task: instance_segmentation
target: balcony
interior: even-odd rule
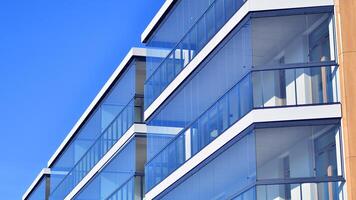
[[[234,199],[239,196],[251,200],[253,196],[246,196],[245,192],[252,188],[257,188],[257,199],[329,199],[321,196],[324,191],[338,195],[342,189],[337,187],[339,185],[325,184],[330,187],[326,187],[321,183],[334,182],[344,182],[342,163],[340,121],[332,118],[332,120],[318,120],[279,122],[258,123],[239,133],[236,137],[206,159],[179,180],[171,180],[172,185],[168,185],[166,181],[151,191],[159,196],[146,193],[151,198],[164,199],[183,199],[187,200],[204,199]],[[312,191],[301,198],[296,195],[305,191]],[[162,188],[163,192],[157,191],[165,185],[169,188]],[[306,198],[316,196],[317,193],[320,198]],[[296,198],[284,198],[290,196]]]
[[[319,182],[307,182],[299,183],[301,182],[293,183],[285,183],[269,185],[258,185],[247,190],[243,192],[237,196],[232,199],[235,200],[241,200],[245,199],[256,200],[281,199],[301,199],[299,200],[308,199],[332,199],[336,200],[341,199],[346,199],[342,190],[344,183],[336,181],[321,181]]]
[[[164,60],[163,60],[151,75],[145,80],[145,110],[174,79],[191,61],[208,42],[245,2],[244,0],[215,0],[185,35],[177,44]]]
[[[71,170],[67,173],[60,183],[53,189],[51,194],[50,199],[64,199],[65,197],[88,173],[99,161],[111,148],[125,133],[134,123],[141,123],[143,119],[143,98],[137,96],[131,100],[122,110],[111,122],[107,127],[93,143]]]
[[[135,135],[109,160],[90,180],[87,184],[76,193],[71,199],[136,199],[143,199],[143,165],[146,161],[142,155],[145,155],[146,138],[136,135]]]
[[[335,64],[322,64],[309,65],[302,67],[288,68],[286,64],[283,68],[253,71],[244,76],[239,82],[230,89],[202,114],[188,126],[182,130],[159,152],[145,165],[146,182],[146,191],[148,191],[163,180],[180,166],[197,153],[221,134],[253,109],[307,105],[311,105],[330,104],[338,102],[337,75],[338,67],[333,66]]]
[[[108,200],[126,199],[130,200],[133,199],[131,200],[137,199],[134,197],[138,197],[141,199],[143,198],[142,193],[143,195],[143,176],[141,175],[135,175],[126,182],[121,186],[105,199]]]

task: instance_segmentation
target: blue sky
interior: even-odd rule
[[[48,160],[112,73],[131,47],[140,45],[140,36],[146,26],[165,0],[50,0],[0,0],[0,157],[0,199],[19,199],[41,169],[46,166]]]

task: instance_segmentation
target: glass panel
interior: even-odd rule
[[[221,44],[221,48],[216,50],[216,53],[212,53],[207,62],[200,66],[198,71],[181,86],[181,90],[177,91],[173,98],[169,99],[148,121],[148,160],[163,148],[177,134],[188,126],[230,89],[235,85],[248,73],[251,68],[251,53],[244,52],[251,49],[249,46],[251,42],[245,42],[249,40],[249,25],[247,24],[234,32],[228,43]],[[239,108],[240,100],[238,94],[231,94],[234,104],[228,109],[234,109],[230,114],[225,116],[229,118],[231,123],[236,121],[240,117],[239,109],[237,112],[234,110]],[[244,96],[242,101],[244,108],[243,112],[246,113],[248,108],[252,102],[248,102],[250,97],[247,98]],[[243,87],[245,91],[252,87],[247,85]],[[212,75],[216,77],[213,82],[211,79]],[[246,91],[250,96],[251,92]],[[227,104],[225,108],[231,106]],[[234,89],[239,91],[239,88]],[[221,120],[216,123],[221,123]],[[206,91],[210,91],[208,94]]]
[[[182,134],[178,136],[177,135],[176,139],[169,143],[160,153],[155,156],[147,163],[145,167],[146,181],[146,185],[149,190],[155,185],[161,181],[176,169],[182,164],[184,163],[185,159],[185,136],[186,135]]]
[[[322,182],[320,183],[303,183],[302,186],[302,192],[303,190],[302,197],[304,199],[313,199],[317,200],[321,199],[326,200],[332,200],[345,199],[343,198],[342,185],[344,185],[337,182]]]
[[[190,12],[193,7],[189,8],[182,7],[182,5],[195,4],[191,1],[181,0],[165,19],[169,21],[172,20],[175,25],[164,31],[167,35],[160,35],[159,31],[162,31],[162,26],[154,33],[147,45],[154,48],[147,51],[153,51],[167,52],[166,57],[159,62],[155,59],[147,59],[148,65],[148,77],[145,84],[146,86],[145,97],[145,108],[147,108],[159,95],[176,76],[193,58],[207,43],[215,34],[219,29],[242,5],[244,1],[242,0],[216,0],[212,2],[203,0],[192,1],[200,5],[209,5],[206,9],[205,13],[202,12],[200,17],[192,24],[191,28],[186,30],[183,35],[179,36],[185,28],[184,29],[184,24],[178,25],[180,21],[183,22],[187,19],[183,18],[192,14]],[[176,66],[174,75],[170,73],[172,66],[172,59],[179,61],[176,63],[183,63],[183,65]],[[162,23],[164,27],[168,27],[164,20]],[[150,87],[155,83],[159,85],[156,87]],[[177,18],[180,14],[182,18]],[[157,42],[157,39],[162,41]],[[184,9],[186,13],[182,12]],[[169,38],[174,40],[167,39]]]
[[[49,177],[45,176],[40,179],[35,188],[33,188],[32,192],[27,196],[26,200],[47,200],[47,188],[46,183],[47,185],[49,181]]]
[[[284,179],[306,177],[327,177],[338,176],[337,169],[338,165],[336,161],[337,157],[342,155],[337,155],[336,145],[335,144],[338,140],[338,125],[322,125],[318,126],[304,126],[292,127],[274,128],[256,129],[257,172],[257,180],[268,179]]]
[[[229,119],[230,125],[238,120],[240,115],[240,110],[239,87],[235,87],[229,92],[228,96],[229,108]]]
[[[105,154],[109,150],[131,126],[133,123],[133,117],[134,103],[135,99],[132,99],[129,104],[126,105],[122,111],[118,114],[97,139],[88,150],[71,170],[68,175],[63,178],[56,188],[54,188],[51,194],[51,198],[56,199],[61,199],[65,197],[70,191],[76,185],[81,181],[94,166]],[[114,138],[114,130],[118,130],[117,128],[120,124],[120,132],[116,132],[120,137]]]
[[[133,196],[135,188],[133,187],[135,180],[135,176],[136,169],[135,165],[136,159],[136,144],[141,145],[143,144],[140,138],[134,138],[117,154],[110,161],[106,166],[95,175],[91,182],[90,182],[76,195],[74,199],[82,200],[87,199],[100,200],[109,199],[113,199],[134,200]],[[138,148],[142,148],[141,146]]]
[[[228,99],[226,95],[224,95],[224,97],[219,101],[218,106],[218,111],[219,119],[218,128],[220,133],[228,128],[229,124],[229,108]]]
[[[256,187],[256,194],[257,200],[273,200],[277,199],[284,200],[344,200],[343,189],[343,183],[335,182],[323,182],[319,183],[312,183],[290,184],[286,184],[264,185],[260,185]]]
[[[254,137],[253,133],[250,133],[222,152],[216,157],[210,161],[183,182],[175,187],[165,195],[162,199],[177,200],[183,199],[185,200],[208,199],[229,199],[248,185],[254,182],[255,178],[255,154]],[[242,195],[244,200],[253,200],[249,197],[254,197],[254,192],[251,190]]]
[[[102,156],[112,146],[122,133],[123,130],[117,130],[117,127],[121,120],[121,114],[127,110],[132,109],[132,106],[127,104],[135,97],[136,91],[136,79],[137,71],[136,64],[140,62],[142,66],[142,60],[133,59],[128,65],[127,68],[120,77],[114,84],[86,121],[81,127],[58,159],[53,164],[51,171],[53,172],[51,178],[51,194],[58,193],[53,195],[57,195],[61,200],[86,174]]]
[[[336,79],[336,69],[332,66],[328,66],[326,67],[312,67],[306,68],[284,69],[268,70],[252,72],[254,106],[257,108],[262,107],[267,107],[312,104],[320,104],[333,103],[337,102],[337,87],[334,83]]]
[[[298,184],[284,184],[280,185],[267,185],[257,186],[257,190],[256,195],[258,200],[272,200],[276,199],[285,200],[301,200],[301,186]]]
[[[333,60],[335,59],[331,57],[331,53],[335,48],[330,46],[330,35],[333,36],[333,30],[329,29],[329,25],[332,24],[332,17],[330,13],[322,13],[318,14],[298,15],[256,18],[252,19],[252,31],[253,53],[253,64],[258,70],[259,66],[269,65],[269,66],[296,63],[323,62]]]

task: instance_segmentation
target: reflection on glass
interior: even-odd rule
[[[264,185],[260,185],[256,187],[256,200],[273,200],[277,199],[282,200],[345,200],[343,193],[342,187],[343,183],[337,182],[321,182],[319,183],[309,183],[287,184]]]
[[[84,154],[74,167],[64,177],[61,181],[56,187],[52,189],[51,195],[51,199],[61,199],[65,197],[87,174],[99,161],[109,150],[133,124],[135,121],[134,116],[138,115],[134,113],[135,107],[139,107],[137,102],[142,102],[142,100],[137,100],[134,97],[121,111],[106,128],[101,134],[94,142]],[[143,110],[141,109],[135,109],[138,110]]]
[[[141,155],[145,153],[146,140],[142,138],[135,137],[114,156],[107,165],[106,165],[87,183],[83,189],[81,189],[74,199],[79,200],[117,200],[117,199],[126,200],[142,199],[143,181],[142,171],[144,160],[140,160],[143,158],[136,155]]]
[[[329,66],[325,67],[316,67],[302,68],[286,69],[268,70],[252,72],[253,88],[253,94],[254,108],[263,107],[286,106],[294,105],[317,104],[333,103],[338,101],[336,94],[337,94],[337,72],[338,68],[333,66]]]
[[[255,145],[254,137],[253,133],[249,133],[234,144],[221,153],[218,157],[214,158],[183,182],[175,187],[160,199],[169,200],[178,200],[185,199],[183,200],[212,199],[230,199],[235,196],[235,194],[243,189],[255,180],[255,151],[254,153]],[[239,196],[246,200],[254,196],[253,190],[251,190]]]
[[[255,129],[256,135],[257,172],[257,180],[270,179],[282,179],[306,177],[333,177],[340,176],[343,174],[338,174],[338,168],[340,168],[335,160],[342,155],[337,155],[336,143],[339,141],[339,130],[337,125],[324,125],[320,126],[312,126],[290,127],[279,128]]]
[[[145,108],[147,108],[159,95],[178,74],[197,54],[207,43],[223,25],[243,4],[245,0],[214,0],[206,11],[187,32],[173,49],[157,67],[149,66],[155,70],[148,70],[153,72],[148,77],[145,83]]]
[[[335,60],[335,56],[334,47],[331,46],[333,38],[332,19],[332,15],[328,13],[322,13],[320,14],[298,15],[256,18],[252,19],[252,32],[253,54],[253,64],[258,69],[259,66],[269,65],[268,66],[297,63],[321,62]]]
[[[334,98],[336,91],[332,83],[336,81],[334,75],[337,68],[333,67],[314,67],[310,68],[282,69],[253,72],[247,75],[233,87],[206,111],[187,127],[180,130],[178,134],[170,134],[171,138],[161,148],[146,165],[147,177],[147,189],[150,189],[166,177],[192,156],[196,154],[202,149],[216,138],[229,127],[239,120],[254,108],[276,106],[295,105],[314,104],[333,103],[338,101]],[[265,160],[268,155],[261,156],[261,160],[258,160],[258,166],[263,166],[259,172],[262,179],[266,178],[263,174],[272,176],[268,178],[282,178],[322,176],[318,174],[326,174],[326,170],[332,176],[337,175],[335,142],[326,144],[331,146],[330,152],[324,153],[309,152],[307,147],[312,147],[316,149],[320,146],[317,137],[316,127],[306,127],[304,132],[299,134],[300,127],[287,134],[282,134],[282,129],[276,132],[283,135],[277,135],[266,138],[265,141],[274,142],[276,138],[288,136],[285,142],[292,142],[289,144],[298,144],[299,140],[304,139],[305,144],[298,149],[294,150],[295,154],[287,154],[288,149],[277,149],[271,150],[270,146],[289,148],[288,143],[275,145],[273,143],[261,142],[260,148],[266,147],[266,149],[259,151],[261,154],[270,152],[270,158],[277,158],[281,159],[275,163],[263,163],[270,159]],[[294,161],[303,153],[309,155],[321,155],[308,158],[304,163],[300,161]],[[186,154],[186,158],[177,162],[172,160],[168,155],[183,155]],[[337,132],[331,125],[328,137],[330,143]],[[185,152],[177,153],[179,152],[169,153],[173,147],[177,149],[186,149]],[[301,83],[297,81],[302,76],[309,76],[308,81]],[[312,143],[309,137],[314,137],[316,144]],[[297,77],[296,75],[298,71],[304,71]],[[274,169],[273,173],[269,173],[268,169]],[[300,165],[305,165],[303,171]],[[301,99],[306,99],[310,101],[301,101]],[[179,135],[172,139],[172,135]],[[260,139],[263,138],[264,134],[261,134]],[[283,140],[278,140],[275,142],[283,142]],[[289,85],[294,85],[291,90]],[[318,162],[312,164],[315,159]],[[323,81],[325,77],[328,81]],[[158,140],[154,139],[156,144]],[[159,173],[155,175],[152,173]]]

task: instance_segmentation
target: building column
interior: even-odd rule
[[[344,151],[346,182],[347,187],[348,199],[352,200],[352,199],[356,200],[356,0],[335,0],[335,21],[338,51],[338,61],[340,65],[340,90],[342,106],[342,129],[344,145]]]

